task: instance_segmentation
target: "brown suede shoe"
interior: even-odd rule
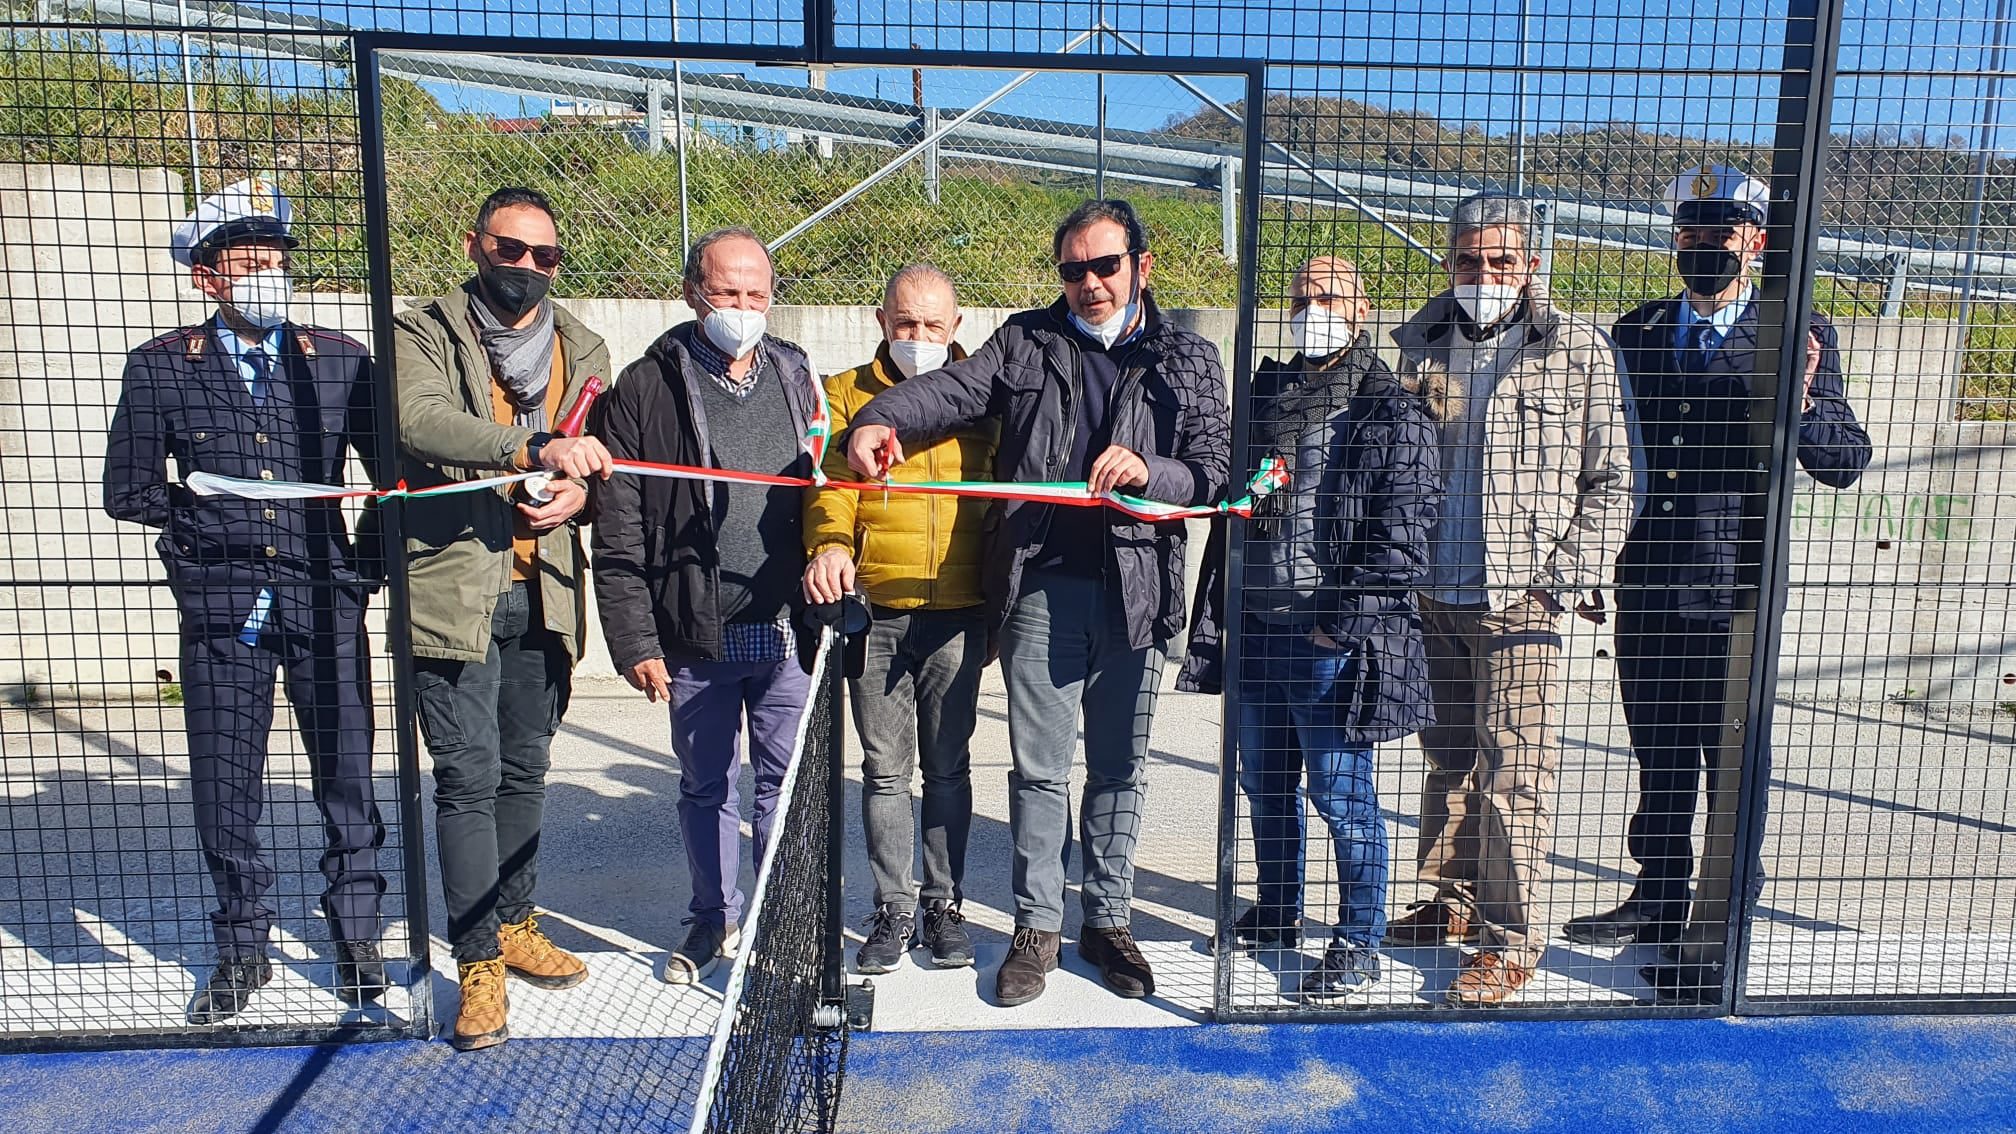
[[[1531,980],[1532,970],[1506,960],[1501,953],[1485,951],[1473,954],[1465,959],[1463,969],[1448,988],[1447,999],[1451,1004],[1459,1006],[1489,1006],[1501,1004]]]
[[[1045,990],[1047,973],[1058,968],[1061,949],[1061,933],[1017,926],[1010,950],[997,973],[997,1002],[1003,1006],[1016,1006],[1036,999]]]
[[[1457,946],[1474,940],[1474,931],[1469,913],[1442,902],[1413,902],[1405,915],[1389,921],[1383,941],[1388,945],[1409,947]]]
[[[1083,958],[1100,969],[1102,978],[1107,987],[1123,998],[1142,998],[1152,994],[1155,986],[1151,969],[1132,936],[1130,926],[1107,928],[1085,928],[1077,947]]]
[[[588,975],[585,964],[577,957],[559,948],[538,929],[536,916],[528,916],[523,922],[502,924],[499,935],[503,963],[511,975],[542,989],[555,990],[574,987],[584,982]]]
[[[454,1030],[449,1037],[451,1045],[461,1051],[471,1051],[502,1044],[508,1038],[505,964],[500,958],[458,965],[461,993],[460,1004]]]

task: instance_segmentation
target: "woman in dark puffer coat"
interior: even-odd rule
[[[1422,629],[1411,592],[1424,580],[1442,487],[1435,430],[1418,396],[1405,392],[1356,326],[1365,315],[1361,298],[1344,347],[1314,360],[1301,353],[1284,364],[1268,359],[1255,376],[1249,461],[1277,455],[1289,464],[1290,482],[1263,502],[1247,530],[1244,548],[1238,744],[1239,783],[1250,804],[1259,899],[1233,926],[1237,942],[1248,949],[1294,949],[1300,944],[1303,867],[1303,790],[1329,829],[1336,858],[1341,903],[1322,962],[1302,979],[1303,998],[1332,1001],[1361,991],[1379,979],[1387,878],[1387,842],[1373,782],[1373,744],[1411,734],[1433,721]],[[1226,530],[1219,520],[1208,544],[1180,690],[1215,693],[1221,689]],[[1297,280],[1297,314],[1301,312],[1352,278],[1305,271]],[[1304,327],[1302,339],[1313,348],[1325,342]]]

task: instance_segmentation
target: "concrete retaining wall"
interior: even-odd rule
[[[153,533],[103,516],[99,488],[104,436],[126,351],[164,329],[200,320],[209,311],[165,253],[167,233],[182,207],[180,180],[163,170],[0,165],[0,296],[8,315],[0,330],[0,475],[8,486],[6,578],[0,580],[0,686],[109,698],[152,695],[159,674],[176,670],[175,626],[152,548]],[[2016,672],[2016,654],[2001,632],[2008,584],[2016,577],[2016,481],[2003,480],[2011,451],[2005,427],[1952,421],[1959,366],[1957,331],[1942,324],[1871,317],[1840,324],[1852,395],[1877,444],[1876,465],[1858,488],[1841,494],[1804,482],[1795,515],[1794,614],[1785,644],[1787,688],[1802,696],[1866,701],[1902,693],[1993,706],[2002,674]],[[771,317],[774,333],[803,345],[826,372],[857,364],[872,355],[879,336],[869,307],[777,307]],[[573,311],[608,340],[618,369],[666,328],[691,316],[678,300],[589,299],[568,300]],[[370,306],[362,294],[302,295],[297,317],[370,340]],[[1230,353],[1237,312],[1204,308],[1170,313]],[[983,342],[1009,311],[968,309],[960,340],[970,347]],[[1284,320],[1269,317],[1258,330],[1261,351],[1278,350]],[[584,673],[609,673],[597,628]],[[1381,312],[1379,338],[1403,313]]]

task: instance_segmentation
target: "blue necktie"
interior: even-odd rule
[[[246,351],[243,357],[252,374],[248,389],[255,404],[263,404],[268,392],[267,384],[270,377],[272,358],[264,350],[256,347]]]
[[[1682,369],[1689,373],[1701,373],[1707,369],[1709,348],[1708,337],[1713,329],[1709,322],[1702,320],[1694,323],[1687,329],[1686,344],[1682,352]]]

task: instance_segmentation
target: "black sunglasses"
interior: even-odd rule
[[[552,270],[560,266],[564,256],[564,249],[558,245],[535,245],[513,238],[500,236],[486,231],[481,234],[494,241],[497,255],[501,263],[514,264],[520,262],[529,251],[536,265],[541,269]]]
[[[1134,249],[1122,254],[1116,254],[1085,260],[1060,262],[1057,266],[1058,275],[1066,283],[1078,283],[1083,281],[1088,274],[1095,274],[1102,279],[1110,278],[1117,274],[1126,259],[1137,254]]]

